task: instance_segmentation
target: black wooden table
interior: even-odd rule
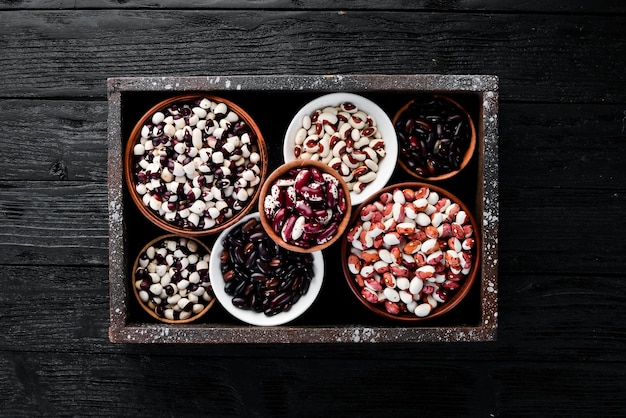
[[[3,124],[0,190],[2,288],[0,292],[0,415],[204,416],[618,416],[626,414],[626,307],[626,248],[623,237],[626,188],[626,6],[620,1],[519,2],[507,4],[485,1],[288,2],[210,1],[16,1],[0,0],[0,118]],[[107,77],[201,76],[210,74],[268,75],[283,74],[491,74],[499,77],[500,201],[498,322],[497,341],[478,343],[344,344],[200,344],[196,345],[112,344],[108,338],[109,318],[107,168]]]

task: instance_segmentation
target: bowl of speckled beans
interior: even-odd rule
[[[335,170],[347,185],[350,192],[352,205],[358,205],[386,185],[395,170],[398,153],[398,148],[396,134],[390,118],[380,106],[364,96],[345,92],[338,92],[320,96],[304,105],[293,117],[286,131],[283,146],[283,156],[286,163],[299,159],[321,161]]]
[[[169,232],[189,236],[198,236],[216,233],[235,223],[254,208],[267,171],[268,159],[265,142],[260,130],[250,115],[232,101],[220,97],[203,94],[187,94],[173,97],[158,103],[145,113],[132,130],[125,149],[124,164],[125,182],[131,198],[141,213],[155,225]]]
[[[382,317],[396,321],[417,322],[442,316],[459,304],[468,293],[478,274],[480,267],[480,233],[474,217],[466,205],[450,192],[431,184],[412,182],[389,185],[360,205],[354,212],[351,222],[342,239],[342,266],[348,285],[355,297],[369,310]]]
[[[132,286],[135,297],[143,310],[155,319],[161,322],[176,324],[187,323],[197,320],[207,313],[215,303],[215,296],[211,284],[209,274],[209,266],[211,251],[204,243],[193,238],[168,234],[156,238],[146,244],[138,254],[133,265],[132,274]]]
[[[324,250],[340,239],[349,221],[352,209],[350,193],[346,184],[334,169],[319,161],[298,159],[281,165],[269,175],[261,190],[259,201],[259,211],[261,223],[271,239],[282,247],[294,252],[312,252]]]

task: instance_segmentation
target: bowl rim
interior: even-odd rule
[[[290,309],[269,317],[262,312],[258,312],[237,308],[232,303],[232,297],[223,290],[224,285],[223,276],[220,268],[221,264],[220,255],[223,250],[222,242],[237,225],[242,224],[253,218],[260,220],[260,212],[253,212],[246,215],[236,223],[221,231],[212,247],[211,258],[209,266],[209,275],[215,297],[226,311],[237,320],[256,326],[278,326],[294,321],[307,312],[317,299],[323,287],[325,277],[325,263],[322,251],[312,252],[314,267],[314,277],[306,294],[301,297]]]
[[[449,179],[460,173],[467,166],[474,156],[477,142],[477,135],[475,125],[469,112],[455,100],[443,94],[431,94],[432,97],[441,98],[448,101],[457,107],[467,118],[469,123],[471,135],[469,145],[460,164],[459,169],[455,170],[435,176],[421,176],[409,168],[402,159],[400,153],[398,156],[398,165],[407,173],[419,181],[440,181]],[[416,99],[412,99],[399,108],[396,112],[392,120],[395,131],[395,126],[398,119]]]
[[[268,155],[266,142],[259,127],[250,115],[242,108],[231,100],[209,93],[196,92],[176,95],[160,101],[154,105],[137,121],[127,139],[124,150],[123,161],[123,171],[125,184],[132,201],[143,216],[156,226],[168,232],[189,237],[197,237],[215,234],[233,224],[255,208],[261,187],[267,175],[268,169]],[[133,181],[135,174],[132,168],[133,154],[133,149],[140,137],[142,127],[152,116],[156,111],[161,111],[174,103],[187,103],[200,98],[206,98],[212,101],[225,103],[229,110],[233,111],[255,132],[257,145],[259,149],[260,161],[260,183],[256,187],[254,195],[249,199],[248,203],[242,210],[225,222],[208,229],[199,229],[195,230],[180,228],[164,220],[145,205],[136,190]]]
[[[268,177],[262,187],[258,202],[258,211],[264,228],[267,234],[280,246],[291,251],[308,253],[322,250],[328,247],[337,241],[343,234],[350,221],[352,212],[351,197],[346,184],[338,173],[329,166],[319,161],[298,159],[283,164],[273,171]],[[306,248],[296,246],[285,242],[273,229],[264,213],[264,201],[272,184],[285,173],[292,169],[304,168],[306,167],[313,167],[317,168],[324,173],[328,173],[337,179],[344,192],[346,200],[346,211],[339,226],[336,234],[329,241]]]
[[[352,205],[358,205],[387,184],[393,175],[398,157],[398,147],[397,134],[391,119],[387,112],[379,105],[365,96],[349,92],[335,92],[319,96],[303,105],[293,116],[285,132],[283,143],[283,158],[286,163],[297,159],[293,153],[294,138],[297,131],[301,126],[302,118],[316,110],[328,106],[336,106],[342,102],[349,101],[357,105],[359,109],[364,108],[366,112],[375,118],[377,129],[386,131],[386,135],[384,136],[386,155],[379,160],[379,168],[376,179],[370,183],[359,193],[350,192]]]
[[[463,301],[471,289],[481,269],[482,248],[481,243],[481,234],[474,216],[465,203],[452,193],[436,185],[420,182],[403,182],[387,186],[361,204],[353,213],[349,228],[357,221],[362,208],[376,200],[381,194],[398,189],[412,188],[416,190],[422,187],[427,187],[442,196],[446,197],[459,204],[467,214],[474,229],[475,249],[472,267],[462,286],[456,291],[446,303],[433,309],[431,313],[425,317],[419,317],[413,314],[407,313],[396,315],[391,314],[384,309],[381,304],[373,304],[364,299],[361,295],[360,288],[355,282],[347,265],[347,259],[350,249],[346,234],[342,237],[341,248],[341,261],[345,280],[353,295],[372,312],[382,317],[396,321],[409,322],[418,322],[430,320],[441,316],[450,311]]]
[[[211,301],[207,303],[207,304],[203,310],[197,314],[183,320],[173,320],[160,316],[146,305],[141,299],[139,295],[139,292],[135,285],[136,280],[135,277],[140,257],[144,254],[149,247],[165,240],[174,238],[178,239],[183,238],[188,240],[192,240],[202,247],[206,252],[207,254],[211,255],[211,249],[197,238],[168,233],[168,234],[161,235],[151,240],[146,244],[142,248],[136,256],[131,273],[131,285],[137,301],[144,311],[154,318],[162,322],[170,324],[181,324],[193,322],[206,314],[215,303],[216,299],[214,293]]]

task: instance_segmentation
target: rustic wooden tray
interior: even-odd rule
[[[112,78],[108,80],[108,187],[109,219],[110,341],[120,343],[334,343],[491,341],[496,339],[498,282],[497,278],[499,210],[498,183],[498,78],[490,75],[339,75],[317,76],[222,76],[200,77],[166,77]],[[340,91],[353,92],[367,97],[379,104],[391,116],[417,92],[438,92],[454,98],[469,111],[477,128],[477,158],[457,177],[436,184],[456,194],[471,208],[482,230],[481,271],[472,290],[460,305],[444,316],[412,325],[386,320],[368,311],[351,294],[340,267],[339,245],[335,244],[323,252],[327,265],[322,292],[314,305],[302,317],[285,326],[269,327],[248,326],[233,319],[218,303],[199,322],[183,325],[173,325],[157,322],[140,309],[130,287],[130,272],[134,258],[143,244],[164,233],[141,216],[125,190],[123,175],[123,149],[130,132],[143,113],[160,100],[182,93],[200,91],[231,99],[247,111],[259,125],[266,140],[270,157],[270,171],[282,163],[282,142],[285,131],[292,117],[303,104],[320,95]],[[389,184],[413,180],[398,167]],[[202,239],[211,246],[217,236]]]

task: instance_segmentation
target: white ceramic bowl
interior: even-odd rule
[[[228,312],[234,317],[239,320],[252,325],[261,326],[275,326],[284,324],[292,321],[301,316],[314,302],[321,291],[324,275],[324,262],[322,252],[318,251],[311,253],[314,259],[313,263],[314,275],[307,293],[300,298],[288,311],[279,313],[273,316],[267,316],[263,313],[239,308],[233,305],[232,300],[232,296],[227,294],[224,289],[225,284],[221,270],[221,265],[220,256],[223,250],[222,242],[228,235],[232,229],[254,217],[260,220],[259,212],[255,212],[247,215],[238,222],[220,233],[212,249],[209,270],[211,284],[216,297],[218,301],[224,308]]]
[[[373,117],[385,143],[386,156],[379,160],[379,169],[376,179],[370,183],[359,193],[351,192],[351,205],[358,205],[375,193],[386,186],[395,169],[398,155],[398,148],[396,132],[389,117],[383,109],[370,100],[357,94],[340,92],[328,94],[314,99],[299,110],[292,120],[286,132],[283,144],[283,155],[286,163],[296,159],[294,152],[296,134],[302,126],[303,116],[312,114],[315,110],[330,106],[337,106],[344,102],[350,102]]]

